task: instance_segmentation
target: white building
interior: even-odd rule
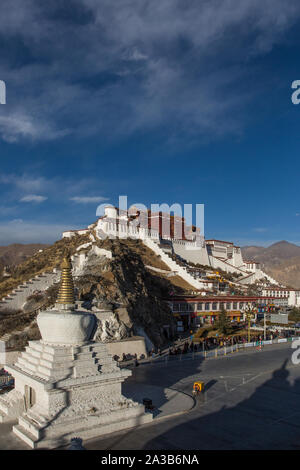
[[[76,235],[76,234],[80,235],[84,235],[89,233],[91,231],[87,228],[85,229],[73,230],[65,231],[62,233],[62,237],[65,238],[70,238]]]
[[[276,305],[276,300],[280,300],[280,305],[286,304],[284,305],[289,306],[300,306],[300,290],[293,289],[275,286],[273,287],[264,287],[262,290],[262,295],[265,296],[269,295],[275,299],[274,301]]]
[[[148,221],[143,217],[139,218],[139,212],[132,214],[126,211],[120,211],[116,208],[108,205],[105,209],[105,215],[99,218],[95,228],[97,236],[101,239],[109,237],[112,238],[134,238],[143,239],[148,238],[159,241],[159,234],[157,230],[148,228]]]
[[[253,272],[255,272],[261,269],[261,267],[260,263],[252,260],[244,260],[245,269],[248,271]]]
[[[221,270],[226,272],[239,274],[241,284],[250,284],[258,280],[266,278],[269,282],[276,283],[273,279],[266,275],[260,268],[259,262],[251,261],[243,261],[241,248],[228,241],[212,239],[206,240],[196,227],[186,227],[184,218],[160,212],[142,211],[135,207],[131,207],[128,211],[122,210],[110,205],[105,207],[104,214],[96,222],[85,229],[63,232],[63,237],[71,237],[77,234],[87,234],[93,230],[98,239],[113,238],[134,238],[146,241],[151,240],[162,247],[163,242],[171,244],[166,248],[162,248],[162,252],[170,251],[188,263],[198,264],[204,266],[208,266],[215,270]],[[184,233],[188,231],[191,236],[187,239]]]

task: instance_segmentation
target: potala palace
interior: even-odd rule
[[[192,295],[209,296],[235,294],[246,296],[250,287],[255,286],[255,294],[265,302],[274,304],[279,307],[300,306],[300,291],[281,285],[264,271],[258,262],[251,260],[243,260],[241,248],[231,242],[212,239],[205,239],[198,228],[193,226],[187,226],[183,217],[161,212],[141,211],[135,207],[131,207],[128,211],[120,210],[116,207],[106,206],[104,213],[96,222],[83,229],[66,231],[62,233],[62,238],[73,238],[76,234],[85,236],[89,241],[78,247],[72,257],[73,273],[75,277],[80,276],[87,260],[89,252],[101,257],[112,258],[111,252],[97,246],[97,240],[114,239],[139,239],[163,261],[169,270],[162,273],[171,276],[179,276],[190,286]],[[0,300],[0,312],[13,311],[21,309],[29,296],[39,291],[44,291],[59,281],[60,272],[55,268],[52,272],[47,271],[34,277],[15,288]],[[215,314],[215,302],[212,301],[209,310]],[[151,266],[144,266],[149,269],[161,271]],[[217,312],[221,304],[217,304]],[[231,298],[227,302],[235,300]]]
[[[116,207],[106,206],[104,213],[95,223],[82,230],[64,232],[62,237],[71,237],[77,234],[89,234],[92,244],[95,237],[99,239],[112,238],[134,238],[139,239],[157,255],[159,256],[172,272],[177,274],[197,290],[193,294],[208,295],[228,294],[228,285],[222,283],[221,273],[233,274],[235,278],[230,284],[245,295],[249,286],[255,284],[259,290],[259,298],[248,299],[257,303],[275,305],[279,307],[300,305],[300,291],[284,286],[264,272],[260,264],[253,260],[243,260],[241,249],[232,242],[212,239],[205,239],[196,226],[187,226],[183,217],[161,212],[141,211],[137,207],[132,207],[127,211],[121,211]],[[78,269],[85,259],[85,255],[79,255],[74,258],[74,267]],[[214,308],[211,307],[217,303],[212,301],[209,305],[209,310],[219,310],[221,303]],[[232,298],[227,301],[227,307],[232,310]],[[205,268],[207,273],[202,273]]]
[[[212,239],[206,241],[196,227],[187,226],[183,217],[170,215],[162,212],[153,213],[140,211],[132,206],[128,211],[119,211],[117,207],[106,206],[104,215],[93,224],[82,230],[63,232],[63,237],[71,237],[77,234],[91,234],[91,240],[95,236],[100,239],[111,238],[135,238],[140,239],[157,254],[161,256],[162,260],[172,269],[178,270],[182,264],[174,263],[172,257],[184,263],[186,272],[190,274],[198,281],[193,283],[195,287],[203,288],[208,286],[197,278],[197,272],[192,270],[192,265],[200,265],[215,270],[219,270],[240,275],[237,282],[242,285],[252,284],[259,280],[276,285],[277,281],[266,274],[261,268],[260,264],[254,261],[243,259],[240,247],[235,245],[231,242]],[[188,282],[192,281],[188,276]]]

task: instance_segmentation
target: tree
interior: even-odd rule
[[[221,333],[226,335],[227,334],[231,332],[231,326],[229,317],[227,315],[226,310],[222,309],[218,317],[218,319],[216,323],[216,326],[220,332]]]
[[[296,307],[293,307],[291,311],[289,313],[289,320],[292,321],[299,322],[300,320],[300,309]]]

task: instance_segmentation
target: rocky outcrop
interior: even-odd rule
[[[82,265],[80,275],[75,280],[75,284],[78,291],[78,298],[84,307],[95,311],[103,306],[103,302],[109,303],[111,313],[104,312],[99,320],[98,333],[98,338],[102,340],[115,339],[122,339],[136,334],[140,327],[155,345],[161,345],[166,339],[164,332],[164,326],[169,324],[171,332],[174,328],[174,319],[168,305],[163,298],[168,296],[170,290],[180,292],[180,288],[173,286],[171,282],[172,278],[161,278],[158,273],[146,270],[142,257],[137,248],[144,249],[140,240],[108,240],[106,248],[112,253],[112,257],[87,255]]]
[[[97,330],[94,339],[97,341],[106,342],[115,341],[119,341],[125,339],[129,337],[133,334],[133,326],[128,317],[126,323],[120,319],[119,315],[110,310],[104,311],[99,310],[93,313],[97,316],[98,325]]]
[[[66,240],[64,245],[59,242],[43,251],[39,256],[31,260],[27,260],[25,265],[20,265],[17,272],[19,279],[21,273],[26,273],[27,280],[33,270],[33,274],[46,265],[46,250],[49,257],[49,268],[61,255],[65,249],[69,249],[73,263],[73,273],[76,292],[76,296],[82,308],[97,314],[98,318],[98,326],[96,338],[104,342],[124,339],[137,335],[143,335],[148,345],[162,345],[166,339],[164,327],[168,325],[167,332],[175,331],[174,319],[167,303],[163,299],[168,297],[171,291],[180,294],[190,287],[187,283],[181,285],[178,276],[174,276],[162,260],[139,240],[118,240],[92,241],[88,238],[71,239],[72,244]],[[16,296],[20,297],[18,305],[21,312],[7,315],[2,335],[8,331],[15,344],[25,345],[26,337],[30,338],[30,328],[35,329],[35,323],[30,324],[35,317],[36,311],[44,306],[46,300],[47,307],[54,303],[59,273],[52,272],[45,277],[38,275],[41,281],[32,282],[40,287],[32,290],[30,281],[20,289],[16,288]],[[21,325],[17,329],[17,335],[15,335],[14,321]],[[27,328],[26,335],[21,335],[22,325]],[[39,283],[47,281],[45,285]]]

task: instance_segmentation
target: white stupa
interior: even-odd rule
[[[146,423],[152,421],[152,414],[145,412],[144,406],[124,397],[121,390],[122,382],[131,375],[131,371],[119,368],[108,352],[105,344],[92,341],[96,326],[95,315],[74,310],[74,291],[70,262],[66,257],[62,264],[62,274],[58,298],[54,309],[42,312],[38,315],[37,320],[42,339],[38,341],[31,341],[14,365],[5,368],[15,377],[15,388],[10,392],[0,397],[0,414],[7,420],[18,419],[18,424],[13,427],[13,432],[33,448],[51,448],[68,444],[73,437],[79,437],[83,439],[92,438]]]

